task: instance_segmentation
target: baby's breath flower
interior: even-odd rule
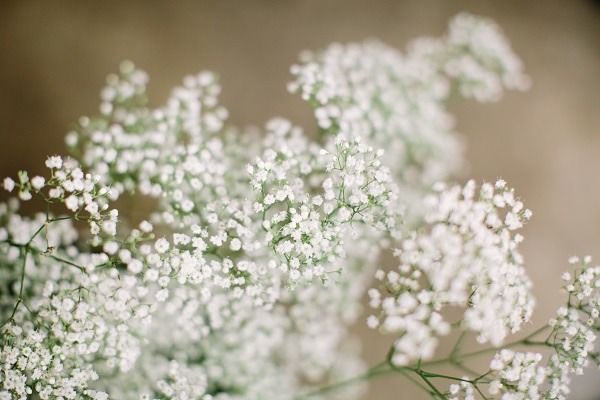
[[[40,176],[37,176],[31,179],[31,184],[33,188],[37,191],[41,190],[44,187],[45,183],[45,178],[44,178]]]
[[[450,332],[450,327],[439,312],[446,306],[465,306],[463,328],[478,332],[478,341],[500,345],[506,336],[519,330],[532,314],[534,302],[530,292],[531,283],[525,273],[518,247],[519,241],[513,231],[521,227],[526,218],[522,204],[514,195],[512,190],[505,187],[493,192],[489,184],[484,184],[477,195],[474,181],[470,181],[463,187],[456,186],[446,189],[439,185],[436,193],[425,199],[425,218],[427,225],[419,232],[404,238],[396,252],[401,264],[385,276],[381,290],[372,289],[369,293],[372,307],[381,309],[380,323],[376,324],[372,317],[370,325],[388,332],[401,333],[394,345],[395,350],[392,360],[396,365],[405,365],[416,359],[432,357],[438,341],[436,337]]]
[[[538,353],[525,353],[515,352],[506,348],[497,353],[494,357],[490,364],[491,375],[492,379],[489,388],[490,395],[497,396],[501,394],[501,399],[510,399],[535,400],[543,398],[540,392],[540,387],[543,383],[546,376],[546,372],[544,368],[538,366],[542,359],[542,355]]]
[[[6,177],[3,182],[3,187],[6,191],[11,192],[12,192],[15,187],[15,181],[9,177]]]
[[[228,112],[217,100],[221,90],[217,76],[209,71],[187,76],[160,107],[149,107],[146,95],[148,75],[127,60],[107,81],[100,95],[99,115],[81,118],[65,140],[78,159],[51,155],[45,163],[49,173],[31,178],[25,171],[3,181],[3,188],[16,196],[0,205],[0,399],[149,399],[290,400],[314,386],[330,380],[344,379],[364,367],[348,330],[360,317],[361,299],[373,274],[382,287],[369,289],[370,306],[381,311],[367,319],[368,326],[398,334],[389,359],[396,367],[433,356],[438,338],[454,328],[443,315],[447,305],[465,308],[459,329],[476,332],[480,341],[497,345],[530,318],[533,302],[518,250],[522,237],[517,232],[531,215],[501,179],[494,185],[430,186],[453,175],[461,165],[461,145],[446,107],[452,90],[480,101],[496,100],[504,89],[524,89],[527,83],[520,64],[495,24],[463,13],[455,18],[444,38],[415,41],[404,54],[378,42],[331,46],[321,52],[303,54],[289,88],[313,105],[319,131],[310,135],[284,118],[269,119],[264,129],[237,129],[227,122]],[[539,356],[501,351],[493,360],[488,384],[492,395],[562,398],[570,372],[578,373],[587,363],[598,320],[597,273],[584,258],[585,271],[564,277],[570,302],[551,322],[556,353],[545,370],[538,366]],[[130,193],[153,198],[154,211],[138,225],[109,205],[113,200]],[[374,271],[382,251],[398,239],[398,269]],[[449,389],[449,398],[474,398],[478,381],[464,378]],[[43,212],[27,218],[19,212],[19,203],[35,198],[46,204]],[[550,387],[547,393],[537,389],[545,375]],[[360,393],[353,388],[343,396],[349,399]],[[90,232],[79,233],[80,222],[88,225]]]
[[[52,169],[58,169],[62,168],[63,162],[62,158],[59,156],[51,156],[46,160],[45,164],[47,168]]]
[[[377,41],[347,44],[334,43],[323,51],[303,53],[299,64],[292,67],[293,81],[288,86],[290,91],[298,94],[313,106],[318,126],[324,135],[342,135],[350,139],[360,137],[373,147],[387,149],[383,160],[401,185],[411,213],[420,214],[419,202],[424,189],[434,182],[451,177],[461,166],[462,144],[454,132],[452,119],[445,108],[445,100],[456,93],[451,88],[458,87],[458,94],[482,101],[494,100],[500,97],[503,89],[526,89],[529,79],[524,75],[520,61],[513,52],[497,26],[491,21],[463,13],[451,20],[447,35],[441,39],[425,38],[414,41],[405,55]]]

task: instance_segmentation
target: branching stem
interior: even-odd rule
[[[409,380],[423,390],[427,392],[435,399],[447,399],[446,395],[433,383],[431,379],[442,379],[461,382],[466,382],[472,385],[484,400],[488,399],[478,385],[490,383],[485,378],[489,375],[489,371],[473,379],[468,379],[426,371],[424,368],[445,364],[453,365],[464,370],[469,370],[461,363],[465,360],[492,352],[499,351],[497,347],[488,347],[476,351],[460,354],[460,350],[466,333],[462,332],[448,356],[440,359],[429,361],[418,361],[416,365],[408,366],[396,366],[392,364],[393,347],[389,350],[385,361],[374,366],[363,373],[354,377],[327,385],[299,396],[294,400],[306,400],[338,390],[363,381],[367,381],[377,376],[394,372],[398,373]],[[502,347],[507,348],[523,345],[532,346],[549,346],[548,341],[539,341],[533,340],[536,336],[551,328],[546,324],[521,339],[508,343]],[[424,385],[409,375],[415,373],[424,383]]]

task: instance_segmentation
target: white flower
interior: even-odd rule
[[[386,332],[393,332],[401,334],[394,345],[396,351],[394,361],[406,363],[421,358],[431,358],[438,341],[436,336],[448,334],[450,326],[438,312],[442,307],[459,305],[466,308],[462,324],[463,328],[477,332],[479,341],[500,345],[506,336],[517,331],[531,317],[534,302],[530,291],[531,283],[525,272],[518,249],[519,240],[512,237],[512,231],[527,219],[523,214],[512,211],[505,212],[511,218],[502,218],[503,207],[521,207],[508,188],[503,185],[498,194],[491,196],[489,185],[480,191],[480,197],[475,197],[475,184],[472,180],[463,187],[438,188],[439,192],[425,199],[425,219],[427,223],[420,232],[404,238],[396,254],[400,261],[397,271],[390,272],[384,281],[384,294],[377,290],[369,291],[372,307],[381,308],[381,329]],[[497,196],[509,199],[501,208],[492,200]],[[423,276],[430,287],[421,287]]]
[[[59,156],[52,156],[47,159],[45,163],[46,167],[53,169],[58,169],[62,168],[63,162],[62,158]]]
[[[39,191],[39,190],[43,188],[45,184],[45,178],[44,178],[40,176],[36,176],[31,179],[31,184],[34,189]]]
[[[14,189],[15,185],[15,184],[14,180],[9,177],[6,177],[3,182],[3,186],[6,191],[10,192]]]
[[[546,377],[546,369],[538,366],[542,359],[542,355],[538,353],[525,353],[515,352],[508,349],[504,349],[497,353],[494,357],[490,364],[491,375],[492,381],[488,389],[489,393],[492,395],[502,394],[502,399],[521,399],[536,400],[542,398],[541,387]]]
[[[70,210],[74,212],[78,210],[79,206],[79,200],[75,195],[71,195],[65,199],[65,206]]]
[[[153,226],[149,222],[144,220],[144,221],[141,222],[139,226],[141,231],[147,233],[151,232],[153,230]]]
[[[156,293],[156,299],[160,302],[164,302],[168,297],[169,292],[168,291],[167,289],[163,289]]]
[[[238,238],[235,238],[231,241],[230,246],[231,250],[235,251],[239,251],[241,248],[242,243],[241,242]]]
[[[164,253],[168,250],[170,246],[168,241],[165,238],[161,238],[156,241],[154,246],[156,250],[159,254],[163,254]]]
[[[32,197],[32,193],[26,190],[21,190],[19,193],[19,199],[21,199],[23,201],[27,201],[31,199]]]
[[[453,20],[445,37],[415,41],[404,54],[380,43],[333,44],[322,52],[302,56],[290,88],[312,105],[319,131],[307,134],[282,117],[268,121],[264,132],[236,128],[227,122],[228,113],[219,103],[220,86],[216,75],[207,71],[186,77],[162,106],[149,108],[146,93],[148,75],[125,61],[101,91],[100,115],[81,118],[66,142],[80,159],[48,157],[48,175],[31,179],[22,171],[17,182],[4,180],[5,190],[20,189],[18,198],[0,205],[0,301],[3,310],[0,347],[0,398],[27,398],[154,399],[292,399],[320,384],[358,374],[363,367],[348,330],[360,317],[361,300],[374,273],[380,287],[368,290],[369,304],[378,311],[365,319],[370,327],[397,334],[389,357],[397,367],[434,356],[439,338],[457,326],[446,321],[445,309],[458,306],[466,309],[458,329],[475,332],[479,339],[497,345],[529,319],[533,303],[518,246],[524,240],[517,232],[531,214],[504,183],[442,187],[432,183],[449,178],[461,165],[461,146],[446,104],[451,93],[484,101],[496,100],[505,88],[522,89],[526,82],[520,63],[494,23],[462,14]],[[568,305],[551,321],[557,351],[547,370],[550,393],[539,391],[539,358],[503,352],[492,363],[490,391],[518,399],[543,393],[544,399],[562,396],[569,373],[579,373],[591,352],[599,309],[596,299],[597,271],[587,267],[585,273],[575,273],[565,287],[574,301],[583,301],[584,311]],[[142,206],[129,216],[109,207],[123,193],[152,198],[150,214],[135,228]],[[396,239],[398,268],[376,269],[382,252]],[[35,197],[46,203],[43,212],[27,218],[18,212],[19,202]],[[473,383],[466,379],[450,387],[449,398],[475,398]],[[90,234],[79,235],[80,221],[88,225]]]
[[[114,236],[116,233],[116,223],[113,221],[110,220],[102,222],[101,226],[103,231],[109,235]]]
[[[127,269],[133,274],[137,274],[141,272],[143,268],[143,266],[142,262],[136,259],[132,259],[127,265]]]

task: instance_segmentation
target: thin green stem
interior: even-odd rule
[[[426,384],[432,391],[435,396],[442,400],[446,399],[446,396],[424,375],[417,373]]]
[[[425,386],[416,379],[411,376],[408,372],[409,371],[402,370],[398,370],[396,371],[413,383],[418,387],[426,392],[431,393],[430,389]]]
[[[452,362],[456,362],[460,363],[461,361],[485,354],[492,352],[498,351],[498,347],[491,346],[475,351],[462,354],[455,354],[453,358],[447,357],[440,359],[429,361],[422,364],[424,366],[430,366],[449,363]],[[513,347],[520,345],[541,345],[539,343],[530,340],[550,327],[546,324],[545,325],[521,339],[503,345],[504,348]]]
[[[334,383],[296,397],[296,400],[310,399],[310,398],[328,393],[369,379],[375,376],[391,372],[392,370],[386,362],[382,362],[372,367],[362,374],[356,376],[351,378]]]
[[[467,331],[463,330],[456,341],[448,357],[450,359],[454,359],[454,358],[459,352],[461,350],[462,344],[466,336],[466,332]]]
[[[12,321],[17,311],[19,306],[23,301],[24,280],[27,261],[29,251],[29,247],[25,247],[22,251],[23,251],[23,260],[21,270],[19,292],[16,302],[10,315],[8,319],[4,321],[0,326],[0,330],[7,324]]]
[[[9,244],[21,249],[23,261],[21,267],[19,287],[19,291],[17,299],[10,315],[0,326],[1,329],[13,320],[20,305],[25,303],[23,295],[25,282],[26,267],[28,256],[31,252],[45,254],[31,245],[36,238],[45,228],[47,233],[48,226],[50,223],[70,219],[73,217],[64,217],[48,218],[47,215],[46,221],[36,230],[25,244],[19,244],[8,242]],[[84,268],[54,255],[47,255],[50,257],[58,261],[67,263],[68,264],[82,269]]]
[[[50,253],[49,251],[44,251],[33,246],[25,244],[21,244],[15,243],[11,241],[5,241],[2,243],[6,243],[12,246],[17,247],[23,249],[28,249],[31,254],[40,255],[54,259],[54,260],[76,268],[84,272],[87,270],[83,266],[63,258]]]
[[[387,353],[385,361],[373,367],[361,374],[349,379],[331,384],[300,396],[296,400],[308,399],[314,396],[325,394],[362,381],[368,380],[378,375],[395,372],[400,374],[434,397],[441,399],[446,399],[445,395],[431,382],[430,378],[438,378],[467,383],[471,384],[483,399],[488,399],[477,385],[490,383],[483,379],[489,375],[489,371],[472,380],[448,375],[425,371],[423,368],[444,364],[450,364],[476,376],[476,373],[463,365],[462,361],[491,352],[498,351],[498,347],[489,347],[468,353],[458,354],[467,332],[462,332],[455,343],[450,353],[447,357],[435,360],[423,362],[419,360],[415,366],[395,366],[392,361],[393,347]],[[536,341],[532,339],[549,328],[547,324],[522,338],[506,344],[502,347],[508,348],[521,345],[540,346],[551,346],[545,341]],[[425,386],[410,376],[409,372],[415,373],[424,381]]]
[[[65,264],[76,268],[83,272],[85,272],[85,268],[82,266],[70,261],[60,257],[50,254],[41,253],[54,260]]]

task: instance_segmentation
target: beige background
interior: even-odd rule
[[[442,33],[449,17],[462,9],[493,17],[504,28],[534,81],[533,89],[527,94],[510,93],[501,103],[483,106],[468,102],[454,105],[460,131],[468,138],[469,176],[491,180],[500,176],[509,181],[534,212],[534,220],[526,227],[524,250],[539,302],[536,321],[547,320],[561,300],[557,293],[559,277],[569,255],[590,253],[600,261],[600,190],[598,183],[600,167],[600,4],[589,1],[434,1],[277,0],[200,2],[170,1],[37,2],[0,1],[0,175],[14,175],[19,168],[41,171],[46,154],[65,153],[61,138],[78,116],[96,112],[98,92],[107,73],[115,70],[119,61],[128,57],[150,72],[152,102],[159,105],[184,74],[208,68],[221,73],[224,89],[222,102],[231,112],[231,121],[237,124],[262,124],[269,116],[284,115],[308,127],[313,126],[308,107],[285,91],[289,68],[302,48],[320,48],[332,41],[346,41],[377,37],[399,48],[416,35]],[[368,399],[425,399],[396,375],[375,381]],[[573,399],[600,399],[600,373],[591,369],[585,378],[575,380]],[[357,327],[364,339],[366,356],[372,363],[380,360],[390,342]]]

